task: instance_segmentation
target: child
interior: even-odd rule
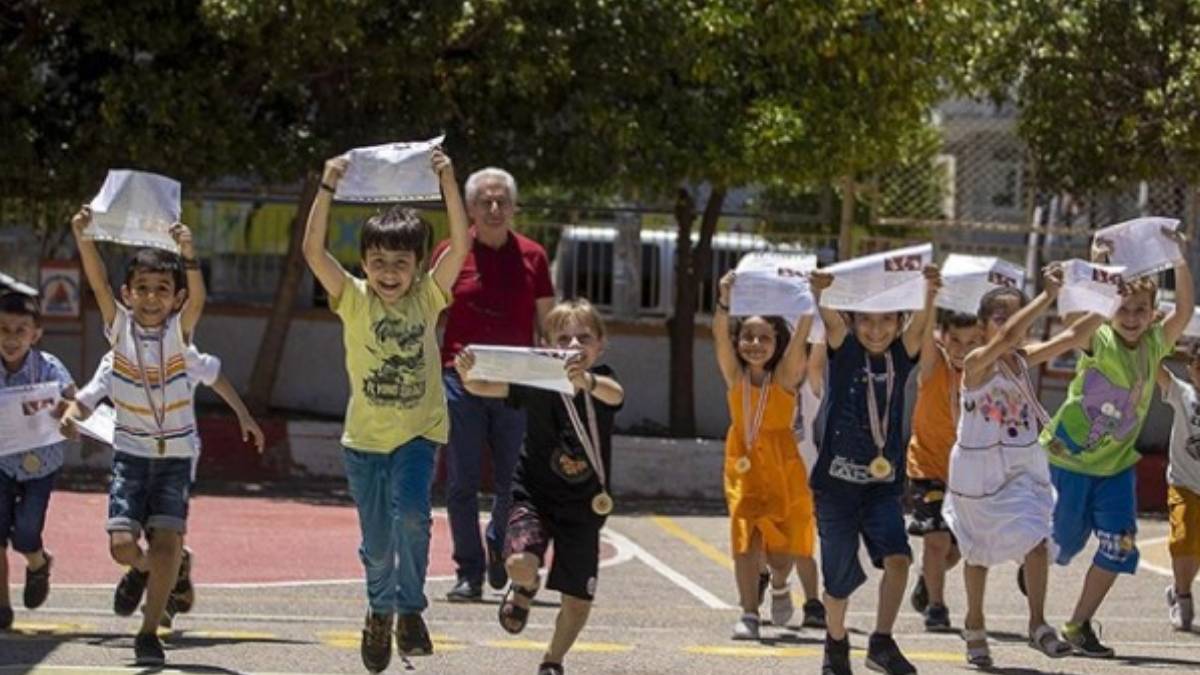
[[[0,456],[0,631],[10,629],[14,619],[9,593],[6,549],[10,541],[14,550],[24,556],[27,562],[23,602],[27,609],[39,608],[48,597],[53,557],[43,547],[42,534],[50,498],[63,458],[62,443],[55,443],[14,454]],[[57,382],[62,397],[67,400],[74,396],[75,386],[70,374],[57,358],[34,347],[41,337],[40,314],[36,298],[10,291],[0,297],[0,353],[4,368],[0,378],[0,386],[9,387],[48,382]]]
[[[727,387],[727,401],[732,422],[726,440],[724,475],[725,495],[731,518],[731,545],[742,614],[733,629],[733,640],[759,639],[758,590],[761,552],[765,552],[767,563],[772,570],[771,615],[774,626],[785,626],[794,612],[787,576],[796,559],[813,555],[812,497],[806,478],[806,472],[791,428],[797,402],[794,393],[805,374],[807,337],[812,316],[802,317],[792,337],[786,321],[779,317],[748,316],[730,322],[728,312],[735,273],[729,272],[721,280],[712,329],[718,365]]]
[[[829,361],[823,406],[827,417],[812,480],[821,546],[822,575],[826,590],[827,629],[823,670],[824,675],[851,674],[845,618],[850,594],[867,579],[859,562],[859,537],[865,541],[873,564],[884,569],[874,631],[869,639],[866,661],[868,668],[891,674],[917,672],[900,651],[891,634],[904,592],[911,555],[906,536],[901,501],[905,470],[902,434],[905,382],[915,364],[940,282],[937,267],[925,267],[926,291],[923,310],[916,312],[904,330],[900,312],[851,314],[849,327],[839,312],[822,307]],[[830,274],[818,270],[810,278],[817,298],[834,280]]]
[[[1044,610],[1049,559],[1046,543],[1052,534],[1051,519],[1055,498],[1044,453],[1037,441],[1039,423],[1048,417],[1038,402],[1028,376],[1028,368],[1051,359],[1084,343],[1099,321],[1099,315],[1084,315],[1046,342],[1021,348],[1030,326],[1054,300],[1062,283],[1062,268],[1056,265],[1046,269],[1044,291],[1030,304],[1017,288],[1004,287],[991,290],[981,300],[978,317],[984,328],[985,345],[970,352],[964,360],[957,440],[950,456],[948,487],[942,514],[958,541],[965,562],[964,575],[968,604],[963,633],[968,663],[983,668],[991,667],[983,610],[987,568],[1009,559],[1024,563],[1028,593],[1030,646],[1053,658],[1069,655],[1071,649],[1045,621]]]
[[[561,675],[563,659],[586,623],[594,596],[599,559],[600,531],[611,508],[611,441],[614,417],[623,404],[624,392],[610,367],[595,365],[605,346],[605,324],[587,300],[569,300],[556,305],[547,315],[543,327],[550,346],[580,351],[564,365],[576,392],[573,399],[555,392],[523,386],[469,379],[475,358],[468,348],[456,356],[456,369],[470,394],[505,399],[528,412],[526,439],[513,479],[513,500],[504,545],[507,573],[512,581],[499,609],[500,625],[514,635],[525,628],[533,598],[538,589],[538,571],[545,561],[547,548],[552,542],[555,550],[546,586],[562,593],[562,603],[551,641],[538,671],[539,675]]]
[[[955,566],[959,559],[959,551],[942,516],[942,503],[946,488],[950,452],[955,440],[963,361],[966,354],[981,344],[982,334],[977,318],[969,314],[946,312],[941,317],[940,342],[934,338],[934,321],[928,321],[917,372],[918,390],[912,418],[912,435],[908,445],[907,468],[914,511],[907,533],[923,538],[922,569],[911,596],[913,608],[924,615],[925,629],[931,631],[942,631],[950,628],[949,612],[944,602],[944,584],[947,571]]]
[[[394,207],[369,219],[361,232],[360,249],[366,280],[351,276],[325,248],[330,205],[337,184],[349,165],[344,158],[327,161],[322,182],[309,215],[302,248],[307,262],[328,296],[330,306],[343,323],[347,373],[351,391],[342,441],[349,489],[357,507],[362,537],[360,556],[365,568],[369,609],[362,634],[361,657],[368,670],[382,672],[390,662],[393,615],[398,649],[404,655],[431,654],[433,646],[421,614],[427,606],[424,588],[431,528],[431,488],[436,447],[447,440],[448,421],[436,336],[438,315],[449,303],[450,289],[471,246],[463,204],[449,158],[439,150],[433,153],[432,168],[439,178],[449,217],[451,243],[448,252],[424,271],[432,228],[411,209]]]
[[[1176,308],[1162,320],[1156,319],[1157,283],[1146,276],[1125,285],[1121,305],[1112,320],[1097,329],[1076,364],[1076,373],[1068,388],[1067,397],[1039,439],[1048,452],[1052,478],[1058,495],[1054,516],[1054,539],[1060,550],[1056,562],[1064,566],[1084,548],[1093,531],[1100,542],[1071,618],[1062,631],[1079,655],[1110,658],[1115,651],[1099,642],[1090,622],[1119,573],[1132,574],[1137,570],[1135,465],[1140,457],[1134,445],[1149,409],[1155,377],[1163,357],[1171,352],[1194,312],[1193,281],[1184,253],[1184,261],[1175,267]],[[1093,257],[1103,259],[1111,245],[1098,240]],[[1172,230],[1163,232],[1176,239],[1183,251],[1183,238]]]
[[[1174,419],[1171,435],[1167,475],[1168,489],[1168,507],[1170,527],[1169,546],[1175,582],[1166,589],[1170,621],[1175,630],[1191,631],[1194,615],[1191,587],[1200,567],[1200,397],[1196,394],[1200,383],[1200,344],[1193,344],[1187,352],[1187,367],[1190,383],[1175,376],[1164,366],[1157,372],[1163,400],[1173,409]]]
[[[196,430],[192,405],[193,391],[186,374],[184,355],[206,302],[204,284],[189,228],[177,222],[170,231],[180,250],[180,257],[158,249],[139,249],[129,263],[121,290],[123,305],[115,301],[103,261],[93,241],[82,234],[91,221],[91,209],[85,205],[71,222],[85,273],[96,299],[114,355],[113,399],[116,416],[108,525],[110,553],[116,562],[130,567],[114,592],[114,612],[125,617],[133,613],[145,591],[146,600],[142,624],[135,641],[136,664],[144,666],[162,665],[166,660],[156,630],[180,568]],[[149,550],[144,552],[139,542],[141,530],[148,530]],[[185,292],[181,268],[187,272]]]

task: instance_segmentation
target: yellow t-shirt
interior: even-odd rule
[[[331,307],[343,322],[346,365],[350,387],[342,445],[359,451],[388,453],[416,437],[423,437],[438,443],[446,443],[448,436],[448,418],[436,332],[438,316],[450,300],[428,274],[418,277],[408,292],[393,305],[387,306],[370,290],[365,280],[347,274],[340,298],[331,301]]]

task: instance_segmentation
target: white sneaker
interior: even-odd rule
[[[732,639],[737,640],[758,640],[760,636],[759,626],[760,622],[758,615],[743,614],[735,624],[733,630]]]
[[[1177,596],[1173,585],[1166,588],[1166,599],[1168,604],[1170,621],[1174,629],[1178,631],[1191,631],[1194,615],[1192,596],[1181,598]]]
[[[771,588],[771,620],[773,625],[777,627],[786,627],[796,611],[790,590],[790,585],[786,585],[779,589],[775,588]]]

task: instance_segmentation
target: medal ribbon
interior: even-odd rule
[[[144,363],[140,338],[137,334],[137,329],[131,319],[130,326],[134,339],[135,353],[138,365],[141,383],[148,404],[153,414],[158,433],[159,454],[164,453],[165,445],[164,429],[166,414],[166,399],[165,388],[166,384],[164,332],[165,326],[160,329],[157,335],[159,363],[159,381],[161,408],[155,406],[149,381]]]
[[[1035,415],[1043,427],[1050,426],[1051,418],[1034,393],[1027,366],[1022,358],[1018,354],[1018,359],[1021,366],[1021,373],[1019,377],[1002,358],[997,360],[998,366],[1004,376],[1015,384],[1023,397],[1033,410]]]
[[[584,396],[587,421],[586,430],[574,403],[573,397],[566,394],[560,394],[577,437],[594,469],[600,482],[602,492],[607,492],[606,472],[602,459],[599,433],[592,395],[585,391]]]
[[[874,383],[874,373],[872,372],[869,354],[864,353],[864,358],[866,370],[868,413],[871,435],[881,457],[887,442],[889,420],[889,413],[893,395],[895,375],[893,361],[890,351],[885,353],[886,373],[886,386],[885,407],[882,417],[879,412]]]
[[[748,371],[743,376],[743,415],[745,450],[745,456],[749,454],[762,426],[765,415],[767,398],[769,393],[772,373],[768,372],[763,381],[755,408],[751,417],[750,403],[751,399],[750,394],[751,385]]]

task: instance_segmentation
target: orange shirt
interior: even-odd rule
[[[957,395],[952,399],[952,386],[957,391],[961,390],[961,373],[952,370],[946,358],[939,355],[930,374],[920,384],[912,418],[912,433],[907,454],[907,471],[909,478],[948,481],[949,456],[957,435],[956,411],[952,411],[952,402],[957,402]]]

